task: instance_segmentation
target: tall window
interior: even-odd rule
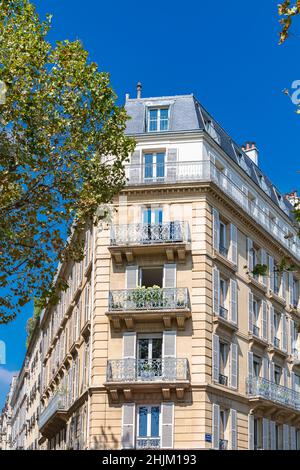
[[[138,406],[137,421],[137,448],[141,448],[149,446],[148,442],[151,438],[153,448],[154,447],[159,447],[160,443],[159,429],[160,429],[159,423],[160,419],[160,407],[156,405],[152,406],[143,406]]]
[[[165,176],[165,154],[164,152],[161,152],[157,153],[150,153],[144,154],[144,176],[145,180],[150,180],[163,179]]]
[[[164,131],[168,130],[169,126],[169,109],[167,108],[153,108],[148,110],[148,132],[153,132]]]

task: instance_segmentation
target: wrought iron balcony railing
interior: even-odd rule
[[[263,398],[286,406],[300,411],[300,393],[297,392],[289,388],[282,386],[270,381],[260,377],[249,377],[247,380],[247,391],[249,397]]]
[[[219,253],[226,258],[228,257],[228,248],[223,245],[220,244],[219,247]]]
[[[114,360],[108,360],[107,367],[107,383],[124,382],[156,382],[170,382],[185,381],[189,380],[189,373],[188,360],[184,358],[138,359],[130,358]]]
[[[159,166],[127,165],[126,170],[127,184],[133,186],[149,184],[166,184],[196,182],[214,182],[226,195],[232,199],[250,215],[254,221],[262,226],[275,238],[299,259],[300,259],[300,243],[297,237],[297,231],[285,222],[283,217],[277,222],[256,202],[250,199],[240,186],[236,184],[210,161],[173,162],[167,162]],[[293,236],[289,236],[292,232]]]
[[[253,325],[253,335],[259,338],[260,336],[260,329],[257,325]]]
[[[220,439],[219,442],[219,450],[227,450],[228,448],[228,440]]]
[[[109,311],[113,312],[118,311],[131,311],[164,310],[181,310],[188,309],[190,305],[188,288],[158,288],[154,287],[152,288],[142,288],[114,291],[110,291],[109,296]]]
[[[173,221],[159,224],[143,224],[117,225],[112,226],[111,231],[111,246],[129,245],[149,245],[186,242],[190,239],[189,234],[188,222]]]
[[[220,305],[219,312],[219,316],[224,319],[227,320],[228,318],[228,311],[225,307],[221,306]]]
[[[136,448],[139,449],[159,449],[160,447],[160,439],[159,437],[155,437],[145,438],[137,437],[136,440]]]
[[[66,394],[62,393],[63,392],[58,392],[51,398],[48,404],[44,410],[42,412],[40,416],[39,423],[39,428],[42,428],[52,417],[55,413],[62,411],[67,411],[67,399]]]
[[[224,375],[220,374],[219,375],[219,384],[226,386],[228,386],[228,377]]]

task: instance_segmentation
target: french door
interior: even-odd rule
[[[138,338],[137,350],[138,364],[137,370],[138,374],[138,378],[145,381],[150,380],[161,377],[162,373],[162,337],[158,335],[154,337],[144,338]]]
[[[147,182],[163,180],[165,177],[165,153],[150,153],[144,154],[144,178]]]
[[[148,208],[143,210],[143,242],[145,243],[153,241],[153,240],[158,241],[162,239],[163,233],[162,235],[163,212],[162,208],[156,208],[154,209]]]
[[[137,448],[160,448],[160,405],[143,405],[138,407],[137,412],[137,434],[136,438],[137,444]]]

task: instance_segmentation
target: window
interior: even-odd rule
[[[295,387],[295,391],[299,393],[300,391],[300,376],[296,374],[294,375]]]
[[[220,359],[219,368],[219,383],[223,385],[228,385],[228,373],[229,353],[229,345],[226,343],[220,341],[219,348],[219,361]]]
[[[160,152],[158,153],[150,153],[144,154],[144,178],[146,181],[163,180],[165,176],[165,152]]]
[[[260,358],[256,356],[254,356],[253,359],[253,372],[255,377],[258,378],[260,376],[261,362]]]
[[[274,346],[278,348],[280,347],[279,332],[281,315],[276,312],[274,312]]]
[[[260,450],[263,448],[262,435],[263,434],[262,429],[262,419],[260,418],[254,418],[254,450]]]
[[[221,221],[220,222],[220,239],[219,250],[222,255],[226,257],[227,257],[228,253],[227,238],[227,227],[225,223]]]
[[[142,337],[138,338],[137,344],[138,358],[138,377],[151,380],[156,377],[161,377],[162,371],[162,336],[159,334],[152,337]]]
[[[220,278],[220,316],[225,319],[228,319],[227,298],[228,288],[228,284],[226,280],[222,278]]]
[[[276,424],[275,429],[275,440],[276,438],[275,445],[276,446],[275,449],[278,450],[282,450],[283,448],[283,429],[282,425]]]
[[[274,379],[276,384],[279,385],[280,385],[281,380],[282,370],[280,366],[275,365],[274,370]]]
[[[227,431],[229,419],[229,412],[228,410],[220,409],[220,442],[219,444],[220,450],[227,450],[228,446],[228,440]]]
[[[150,406],[144,405],[138,407],[137,414],[137,448],[160,447],[160,407],[157,405],[152,405]]]
[[[141,286],[148,287],[158,286],[162,288],[163,286],[163,267],[154,267],[152,268],[141,268],[140,270]]]
[[[259,311],[260,313],[259,303],[257,299],[253,298],[253,334],[258,337],[259,337],[260,332],[259,325]]]
[[[167,131],[169,128],[169,109],[167,108],[153,108],[148,110],[148,132],[150,132]]]

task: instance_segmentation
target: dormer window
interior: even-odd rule
[[[148,132],[152,132],[167,131],[169,128],[169,108],[150,108],[148,111]]]
[[[221,143],[221,138],[219,134],[215,128],[214,124],[212,121],[208,121],[206,122],[205,123],[205,128],[209,135],[220,145]]]

